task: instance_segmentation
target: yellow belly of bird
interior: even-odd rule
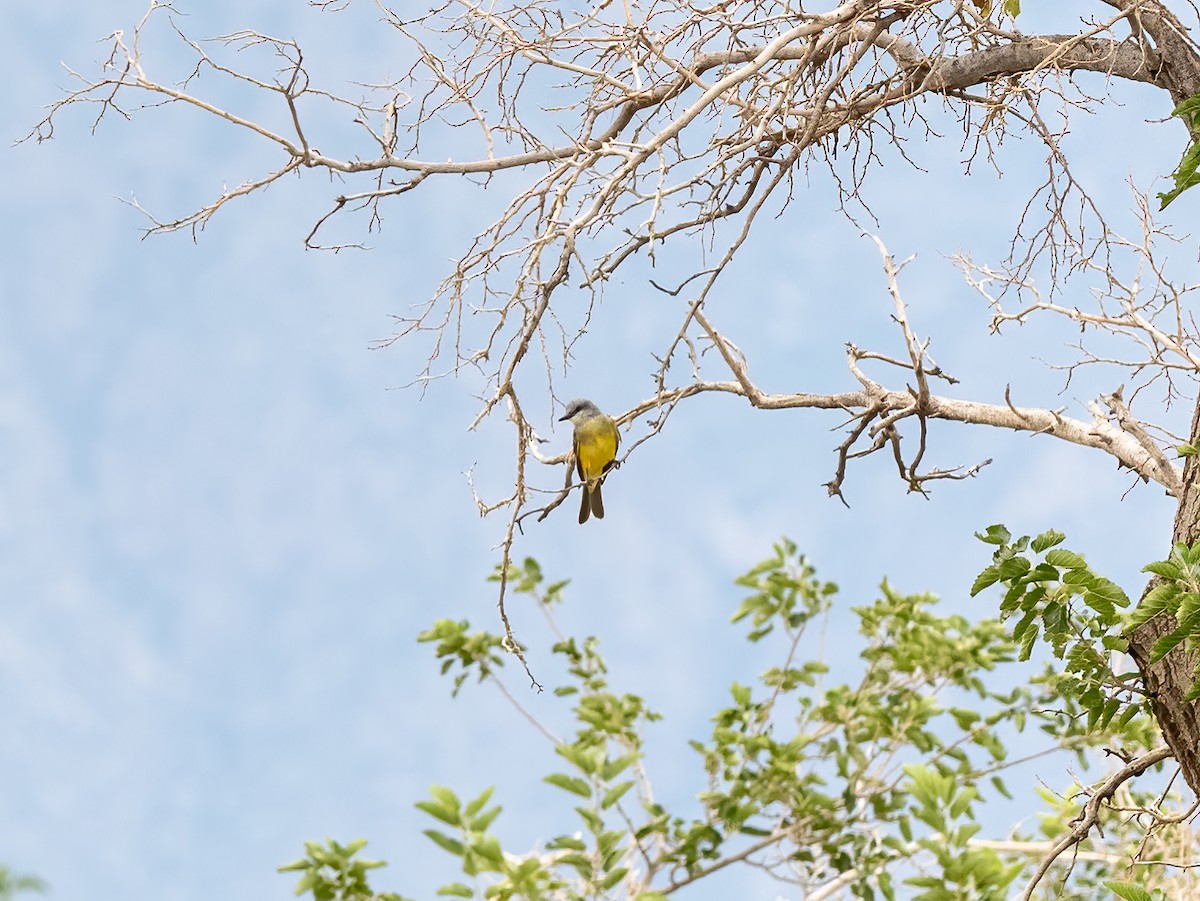
[[[615,429],[610,431],[601,427],[596,434],[581,434],[578,448],[579,460],[585,480],[591,481],[602,475],[605,468],[615,458],[617,443]]]

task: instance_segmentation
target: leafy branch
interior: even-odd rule
[[[849,609],[857,622],[857,657],[847,655],[849,633],[838,640],[839,669],[856,659],[857,681],[834,681],[821,652],[837,591],[787,539],[736,581],[746,592],[730,617],[773,662],[753,679],[734,681],[706,739],[688,742],[696,756],[699,813],[684,814],[657,801],[644,751],[646,728],[661,717],[640,694],[614,690],[596,638],[564,636],[554,620],[569,583],[548,581],[537,562],[529,559],[506,574],[515,598],[527,598],[544,613],[566,676],[551,695],[572,707],[574,735],[561,738],[523,707],[503,683],[502,638],[445,618],[419,637],[432,646],[455,695],[470,681],[493,685],[551,746],[560,762],[542,780],[561,794],[576,825],[524,852],[507,850],[492,787],[467,800],[441,785],[416,807],[437,822],[423,834],[454,860],[462,876],[438,890],[446,897],[571,901],[603,897],[659,901],[730,866],[754,866],[820,900],[847,889],[857,896],[894,899],[905,885],[922,901],[1007,898],[1013,882],[1062,872],[1061,856],[1072,847],[1080,885],[1121,884],[1118,864],[1148,852],[1150,835],[1178,819],[1161,812],[1166,796],[1132,801],[1126,782],[1165,759],[1135,683],[1108,667],[1105,654],[1120,649],[1128,601],[1117,586],[1092,571],[1081,556],[1063,549],[1061,532],[1015,539],[1000,525],[979,536],[995,548],[973,591],[1002,584],[1001,619],[938,615],[931,596],[903,594],[884,582],[876,600]],[[1071,750],[1086,767],[1090,748],[1119,746],[1124,764],[1047,820],[1048,842],[1021,837],[981,838],[980,806],[1013,798],[1002,774],[1031,756],[1011,757],[1007,744],[1033,722],[1046,742],[1033,756]],[[322,901],[398,898],[370,893],[365,874],[381,864],[354,858],[362,843],[309,845],[307,856],[286,868],[304,873],[299,889]],[[1007,690],[997,671],[1029,659],[1039,642],[1061,666]],[[1152,818],[1149,830],[1110,815],[1118,803]],[[1108,847],[1097,847],[1094,838],[1103,821]]]

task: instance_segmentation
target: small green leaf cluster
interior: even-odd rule
[[[609,821],[610,815],[620,809],[621,800],[635,785],[635,779],[624,778],[637,759],[637,754],[626,754],[610,759],[602,745],[592,743],[559,745],[556,750],[579,775],[552,773],[543,780],[585,803],[573,807],[584,827],[583,832],[555,837],[545,844],[548,850],[559,852],[552,859],[555,866],[571,868],[575,876],[571,898],[595,896],[609,891],[629,875],[631,854],[635,840],[624,826],[614,827]]]
[[[749,616],[752,628],[747,637],[749,641],[756,642],[770,634],[778,623],[791,632],[802,629],[809,621],[828,610],[831,598],[837,593],[837,586],[832,583],[819,583],[812,578],[816,572],[803,555],[798,555],[796,544],[785,539],[774,546],[774,555],[758,564],[745,574],[735,580],[735,584],[753,590],[744,600],[731,619],[736,624]]]
[[[1181,542],[1175,545],[1168,560],[1152,562],[1142,570],[1153,574],[1160,579],[1142,599],[1129,618],[1128,629],[1133,629],[1162,614],[1174,617],[1176,627],[1157,640],[1151,649],[1150,662],[1156,662],[1180,645],[1194,654],[1200,651],[1200,542],[1190,546]],[[1186,697],[1190,700],[1200,699],[1200,666],[1197,666],[1195,681]]]
[[[566,658],[569,673],[576,683],[555,687],[554,694],[560,697],[577,696],[578,700],[574,712],[580,726],[576,744],[589,750],[613,740],[626,748],[636,752],[641,746],[640,728],[642,723],[658,720],[660,716],[646,707],[641,697],[631,694],[616,695],[607,690],[607,668],[598,651],[598,639],[589,637],[580,642],[573,638],[564,639],[553,646],[552,652]]]
[[[767,841],[785,836],[795,845],[787,863],[811,881],[829,880],[850,872],[858,875],[848,888],[858,897],[896,897],[889,869],[906,864],[926,845],[913,845],[913,835],[930,816],[924,808],[916,809],[897,758],[921,754],[927,772],[958,789],[954,799],[978,797],[977,783],[1008,757],[998,734],[998,724],[1038,715],[1029,692],[998,693],[989,689],[986,673],[1015,658],[1015,649],[999,622],[990,618],[974,624],[959,616],[941,617],[932,612],[933,596],[900,594],[884,582],[879,600],[854,609],[865,644],[859,655],[864,668],[859,684],[820,685],[828,667],[815,661],[796,663],[795,654],[807,626],[828,608],[837,587],[815,580],[813,568],[786,542],[738,582],[753,590],[734,614],[735,622],[750,618],[749,641],[759,641],[771,633],[784,644],[788,663],[762,673],[759,689],[736,683],[731,690],[732,703],[717,713],[710,743],[691,743],[703,756],[711,787],[701,796],[709,815],[675,831],[677,862],[690,874],[703,873],[705,864],[733,853],[736,838]],[[935,855],[928,885],[960,883],[977,887],[1007,885],[1013,865],[1002,865],[994,853],[973,849],[970,854]],[[946,706],[940,696],[952,691],[976,696],[971,706]],[[970,816],[968,800],[953,808],[956,816]],[[975,827],[964,824],[956,834],[966,842]],[[1000,795],[1008,792],[997,775],[990,783]],[[974,897],[972,888],[953,897]],[[946,845],[942,835],[929,841]]]
[[[499,652],[503,646],[503,638],[482,631],[471,633],[469,622],[465,620],[438,619],[430,629],[420,632],[416,640],[423,643],[437,642],[435,652],[437,659],[442,661],[441,672],[444,676],[457,664],[461,671],[455,674],[452,696],[456,696],[466,680],[474,673],[480,683],[504,665],[504,659]]]
[[[1022,863],[1006,863],[994,850],[970,845],[970,840],[982,827],[973,820],[972,805],[979,797],[978,789],[921,764],[908,764],[903,768],[909,779],[905,788],[911,800],[911,811],[913,818],[933,830],[932,834],[918,840],[916,844],[932,855],[938,865],[939,875],[910,877],[905,883],[923,890],[911,901],[956,901],[967,898],[983,901],[1003,901],[1007,896],[1007,888],[1023,869]],[[904,838],[910,842],[914,839],[908,821],[902,821]]]
[[[990,691],[986,674],[1015,657],[1015,648],[998,621],[936,616],[932,596],[900,594],[885,583],[877,601],[854,609],[862,639],[860,684],[821,685],[829,667],[799,655],[807,628],[826,614],[837,592],[786,539],[737,582],[749,591],[731,618],[749,624],[749,641],[776,646],[784,663],[768,667],[753,684],[733,683],[729,704],[716,712],[710,742],[690,742],[701,757],[708,782],[700,817],[678,817],[639,790],[643,727],[657,717],[638,695],[612,693],[596,638],[560,640],[552,649],[565,660],[570,680],[554,694],[575,699],[576,737],[555,747],[569,767],[544,778],[572,799],[582,830],[548,840],[540,853],[519,858],[500,852],[499,841],[466,823],[448,794],[420,806],[429,815],[459,824],[462,835],[425,833],[440,847],[463,860],[465,873],[491,876],[474,889],[455,882],[442,891],[467,897],[466,890],[488,897],[594,897],[624,884],[628,897],[655,898],[761,849],[776,848],[777,867],[810,884],[856,874],[849,888],[858,898],[897,897],[890,869],[925,849],[933,856],[930,878],[982,891],[1010,877],[993,852],[973,848],[951,856],[929,849],[948,846],[944,837],[925,835],[914,845],[913,832],[948,830],[949,819],[969,821],[982,778],[1000,795],[1008,791],[997,774],[1007,754],[996,732],[999,724],[1037,716],[1030,693]],[[901,757],[920,754],[930,779],[944,780],[958,791],[932,827],[930,810],[911,795],[912,776],[901,769]],[[440,650],[458,664],[463,647],[492,650],[496,643],[462,623],[435,628]],[[509,586],[544,604],[561,600],[560,589],[544,591],[541,569],[530,562],[510,572]],[[974,705],[947,706],[938,699],[947,689],[976,696]],[[964,821],[952,833],[966,841],[975,825]]]
[[[1083,556],[1058,547],[1066,537],[1053,529],[1032,539],[1025,535],[1015,540],[1003,525],[993,525],[976,537],[995,547],[992,563],[979,574],[971,588],[972,597],[997,582],[1007,589],[1000,603],[1001,620],[1015,620],[1011,636],[1020,648],[1020,660],[1028,660],[1039,635],[1063,664],[1063,672],[1043,677],[1062,699],[1065,724],[1079,721],[1078,711],[1086,715],[1079,727],[1084,733],[1129,732],[1131,740],[1144,741],[1147,720],[1140,690],[1140,675],[1136,672],[1114,673],[1111,662],[1112,654],[1128,650],[1124,634],[1128,620],[1120,610],[1130,605],[1125,592],[1113,582],[1091,570]]]
[[[325,845],[315,842],[306,842],[306,855],[292,863],[278,867],[278,872],[299,872],[303,873],[295,888],[295,895],[311,893],[315,901],[405,901],[401,896],[391,893],[376,894],[370,888],[367,877],[368,871],[386,866],[385,861],[357,859],[356,854],[368,844],[364,838],[343,845],[329,838]]]
[[[1160,209],[1164,209],[1183,192],[1200,183],[1200,141],[1193,141],[1184,153],[1182,158],[1176,169],[1172,174],[1174,185],[1170,191],[1158,194]],[[1200,93],[1185,99],[1174,108],[1171,115],[1181,117],[1187,124],[1190,132],[1195,133],[1200,124]]]
[[[425,830],[423,834],[444,850],[463,859],[463,872],[473,876],[483,872],[500,871],[504,862],[498,839],[488,833],[488,828],[503,809],[498,805],[485,809],[494,789],[489,788],[464,806],[451,789],[435,785],[430,788],[431,800],[416,802],[416,807],[443,823],[460,830],[460,838],[455,838],[435,829]],[[464,897],[470,897],[470,890]]]
[[[457,837],[436,829],[425,830],[424,834],[444,851],[458,858],[464,875],[477,879],[486,875],[484,897],[505,901],[514,897],[539,901],[566,886],[546,863],[535,855],[518,856],[504,853],[499,838],[488,830],[501,811],[500,805],[488,807],[493,791],[490,787],[468,803],[462,803],[451,789],[440,786],[430,788],[431,800],[419,802],[416,806],[442,823],[457,830]],[[472,898],[478,894],[474,888],[459,881],[441,886],[438,896]]]
[[[469,622],[439,618],[430,629],[420,632],[417,639],[421,643],[436,643],[435,655],[441,662],[441,672],[444,676],[457,665],[459,669],[454,678],[452,696],[456,696],[467,679],[473,674],[478,682],[485,681],[504,665],[505,659],[501,652],[505,646],[503,637],[481,631],[470,633]],[[542,586],[544,579],[540,565],[534,558],[526,558],[520,566],[511,565],[504,577],[509,589],[516,594],[530,594],[538,603],[548,607],[561,602],[563,589],[570,583],[566,580]],[[488,581],[500,582],[502,576],[499,565]]]
[[[837,586],[819,580],[813,567],[787,539],[775,545],[773,554],[736,581],[748,591],[733,614],[765,662],[759,676],[734,682],[706,740],[688,742],[699,757],[700,811],[684,815],[654,800],[644,752],[645,728],[659,717],[640,695],[613,691],[597,639],[558,636],[551,611],[564,601],[565,581],[549,584],[535,560],[510,568],[505,579],[514,596],[526,595],[542,608],[558,638],[552,653],[564,662],[567,678],[553,693],[572,705],[574,735],[562,739],[534,720],[561,760],[543,779],[568,801],[571,826],[530,852],[507,852],[494,830],[501,807],[491,804],[492,789],[464,802],[449,788],[435,786],[417,808],[439,822],[424,835],[456,860],[464,879],[441,886],[442,897],[568,901],[603,898],[658,901],[720,869],[744,861],[811,892],[846,890],[857,898],[894,900],[905,886],[921,901],[1004,898],[1030,857],[977,842],[976,807],[999,796],[1012,797],[1000,774],[1012,764],[1005,742],[1035,721],[1050,736],[1049,749],[1082,749],[1117,738],[1142,746],[1152,739],[1151,719],[1139,715],[1135,682],[1111,671],[1106,655],[1123,647],[1125,594],[1064,548],[1058,531],[1016,540],[1000,525],[979,536],[994,547],[992,563],[975,582],[973,594],[995,583],[1006,587],[1000,613],[1016,624],[936,614],[932,595],[899,593],[885,581],[874,601],[851,608],[859,637],[843,629],[838,639],[839,671],[853,670],[851,681],[834,681],[821,655]],[[533,718],[500,683],[504,644],[499,636],[472,631],[467,621],[440,620],[419,638],[432,646],[456,693],[471,676],[496,683],[527,719]],[[378,901],[366,885],[365,871],[381,863],[352,861],[361,844],[328,843],[287,868],[305,872],[298,891],[311,891],[317,901]],[[1200,586],[1196,559],[1180,552],[1154,570],[1167,586],[1152,602],[1186,616],[1185,598]],[[1056,886],[1073,898],[1096,898],[1114,874],[1108,851],[1062,875]],[[996,671],[1029,657],[1040,636],[1063,666],[1016,688]],[[1127,853],[1131,819],[1105,825],[1116,856]],[[1061,835],[1070,804],[1064,800],[1045,828]]]
[[[579,834],[557,836],[546,843],[547,850],[560,852],[553,858],[555,866],[571,868],[575,875],[572,897],[594,897],[607,892],[630,875],[632,858],[640,841],[655,830],[653,821],[630,833],[631,812],[623,809],[622,800],[637,783],[636,768],[642,752],[642,729],[660,716],[647,708],[641,696],[609,692],[606,666],[599,653],[597,638],[589,637],[580,643],[572,638],[557,642],[552,651],[565,657],[573,683],[555,689],[556,696],[577,698],[573,711],[578,727],[574,741],[557,743],[555,751],[570,767],[571,772],[549,774],[543,781],[586,803],[573,807],[584,828]],[[618,827],[611,822],[615,814],[621,821]]]
[[[464,874],[475,879],[475,887],[455,882],[440,888],[439,895],[504,899],[593,898],[610,891],[630,873],[629,859],[635,844],[655,829],[653,822],[630,836],[628,814],[620,810],[621,801],[637,782],[629,777],[640,758],[644,725],[658,718],[637,695],[609,691],[606,667],[594,636],[581,640],[571,637],[556,642],[551,651],[565,660],[569,682],[554,689],[555,696],[576,699],[573,711],[578,728],[573,741],[556,743],[555,751],[570,769],[548,774],[543,780],[574,798],[582,831],[550,838],[540,853],[516,855],[502,851],[500,840],[488,830],[501,808],[486,808],[492,789],[464,806],[449,788],[431,788],[432,800],[419,803],[417,808],[460,831],[454,836],[433,828],[424,834],[445,851],[458,858]],[[438,641],[437,656],[443,659],[443,674],[455,663],[463,666],[455,681],[455,692],[471,670],[482,680],[493,677],[500,662],[493,653],[502,646],[499,638],[485,633],[469,633],[469,623],[442,621],[420,636],[421,641]],[[514,595],[527,595],[546,609],[561,603],[566,580],[546,585],[541,567],[531,558],[509,569],[506,581]],[[656,892],[640,893],[644,901],[654,901]],[[620,828],[611,825],[612,815],[619,814]]]
[[[562,580],[543,587],[544,576],[540,565],[534,558],[526,557],[520,565],[510,565],[503,579],[516,594],[528,594],[541,604],[551,607],[562,602],[564,588],[569,584],[569,580]],[[502,582],[502,569],[498,565],[495,572],[488,578],[490,582]]]

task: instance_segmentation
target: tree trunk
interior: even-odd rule
[[[1184,700],[1196,677],[1197,656],[1180,645],[1156,663],[1150,664],[1150,651],[1156,641],[1176,628],[1176,620],[1171,615],[1163,614],[1148,621],[1129,635],[1129,650],[1141,673],[1150,698],[1151,707],[1168,745],[1181,766],[1183,776],[1193,791],[1200,797],[1200,702]],[[1200,539],[1200,457],[1188,456],[1184,464],[1183,484],[1173,531],[1173,542],[1194,543]],[[1189,442],[1195,442],[1200,434],[1200,400],[1197,400]]]

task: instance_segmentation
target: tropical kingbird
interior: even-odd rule
[[[578,522],[582,524],[592,515],[599,519],[604,517],[604,512],[601,489],[604,478],[614,463],[619,442],[619,434],[614,420],[600,411],[590,400],[576,399],[567,404],[565,415],[558,421],[570,421],[574,427],[573,448],[577,472],[582,485],[582,498]]]

